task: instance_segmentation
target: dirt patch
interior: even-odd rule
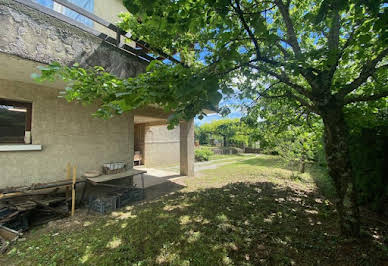
[[[51,221],[46,224],[33,228],[29,231],[24,234],[25,240],[32,240],[38,238],[42,234],[53,234],[61,232],[66,233],[82,230],[83,228],[92,224],[97,219],[101,218],[103,215],[91,211],[88,214],[88,210],[83,208],[84,209],[77,209],[73,217],[70,216],[65,218],[60,219]]]

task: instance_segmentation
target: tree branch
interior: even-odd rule
[[[249,66],[260,71],[262,71],[274,77],[280,82],[294,89],[300,94],[310,99],[311,96],[309,92],[303,87],[297,84],[291,82],[287,76],[278,74],[278,73],[272,71],[267,69],[259,68],[257,66],[250,64]],[[287,97],[292,98],[298,101],[304,106],[316,113],[318,113],[318,110],[304,98],[297,95],[295,94],[290,91],[284,95],[272,96],[270,97],[275,98],[283,97],[289,96]]]
[[[275,4],[277,5],[282,16],[286,27],[287,33],[287,38],[286,40],[282,40],[290,45],[297,59],[302,60],[302,52],[300,46],[298,42],[297,37],[292,20],[291,19],[289,11],[290,0],[287,0],[286,4],[283,3],[283,0],[275,0]],[[318,85],[320,84],[316,84],[316,78],[314,74],[311,70],[307,69],[299,68],[299,70],[302,75],[310,85],[312,88],[320,86]]]
[[[329,71],[327,72],[328,76],[328,85],[330,86],[336,69],[339,62],[339,60],[342,55],[343,54],[339,52],[339,38],[341,22],[341,18],[339,12],[338,7],[335,7],[333,11],[334,13],[332,19],[332,23],[328,36],[328,58],[332,58],[331,57],[335,58],[331,64],[329,62]]]
[[[256,101],[258,101],[259,98],[264,95],[269,95],[265,93],[273,87],[283,82],[279,81],[276,81],[278,82],[273,83],[267,88],[264,90],[264,93],[258,95],[260,96],[256,97]]]
[[[346,49],[350,44],[353,40],[355,33],[355,29],[353,29],[353,30],[350,34],[348,40],[347,38],[346,42],[339,53],[338,52],[336,60],[335,62],[330,68],[328,76],[332,79],[336,70],[343,55]]]
[[[284,74],[282,75],[270,70],[264,68],[260,68],[257,66],[250,64],[249,65],[250,67],[260,71],[262,71],[274,77],[278,80],[285,84],[294,89],[299,93],[310,99],[311,99],[311,95],[310,92],[306,91],[308,90],[302,86],[299,85],[292,82],[291,81],[288,76]]]
[[[330,28],[328,36],[328,46],[329,52],[332,51],[336,51],[338,50],[339,42],[340,24],[341,25],[339,10],[336,8],[333,10],[334,14],[333,15],[331,28]]]
[[[222,72],[215,73],[213,74],[218,75],[222,76],[234,71],[243,67],[248,66],[252,63],[258,61],[258,59],[254,58],[256,59],[253,59],[244,63],[239,64],[229,69]],[[209,67],[206,67],[203,69],[208,68],[209,70]]]
[[[346,98],[344,102],[346,104],[352,103],[359,102],[371,101],[380,99],[386,97],[388,97],[388,91],[384,91],[384,92],[377,93],[372,95],[359,95]]]
[[[250,28],[246,21],[244,17],[243,10],[242,12],[239,0],[235,0],[236,6],[231,3],[232,8],[234,9],[238,16],[245,30],[251,39],[255,47],[256,52],[258,56],[259,58],[260,56],[260,48],[258,42]]]
[[[241,8],[239,0],[235,0],[236,6],[231,2],[231,5],[237,14],[241,23],[242,23],[243,27],[247,33],[254,45],[257,57],[260,61],[274,65],[279,65],[279,62],[277,62],[268,58],[262,56],[261,54],[260,47],[256,38],[254,34],[250,28],[246,20],[245,19],[244,14]]]
[[[319,113],[317,109],[302,98],[288,91],[284,94],[280,95],[276,95],[260,94],[260,96],[255,100],[257,101],[259,97],[262,97],[266,99],[270,99],[285,98],[293,99],[299,102],[301,105],[302,106],[306,107],[310,111],[315,113]]]
[[[388,48],[386,48],[379,54],[378,54],[376,58],[372,60],[362,68],[360,75],[354,81],[349,84],[343,87],[338,94],[338,96],[342,98],[344,97],[351,92],[356,89],[360,86],[365,82],[366,82],[369,77],[375,73],[377,69],[375,67],[387,54],[388,56]]]
[[[290,55],[290,53],[279,43],[275,43],[275,46],[278,47],[278,48],[282,53],[284,57],[284,58],[288,58]]]
[[[286,4],[285,6],[282,0],[275,0],[275,3],[278,7],[283,18],[283,20],[286,26],[288,39],[287,41],[291,46],[294,52],[297,56],[301,55],[301,49],[297,40],[296,34],[294,28],[289,12],[289,2],[287,2],[287,6]]]

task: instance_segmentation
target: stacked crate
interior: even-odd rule
[[[132,189],[124,191],[112,193],[96,196],[93,195],[89,197],[89,210],[92,210],[96,212],[103,213],[101,214],[109,213],[117,209],[125,206],[133,202],[139,201],[144,199],[144,193],[143,189],[139,188],[132,188]]]

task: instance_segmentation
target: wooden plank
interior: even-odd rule
[[[64,197],[52,197],[54,198],[43,199],[38,201],[44,204],[49,205],[51,204],[65,201],[67,199]]]
[[[4,226],[0,225],[0,236],[6,240],[9,241],[15,241],[21,234],[21,233],[17,231]]]
[[[70,163],[67,163],[66,175],[66,179],[69,180],[71,179],[71,171],[70,167],[71,169]],[[66,200],[70,198],[70,188],[68,185],[66,188]]]
[[[56,188],[65,186],[72,185],[72,180],[62,180],[57,182],[38,184],[32,184],[31,186],[17,187],[7,189],[3,189],[2,193],[0,193],[0,200],[9,195],[12,193],[16,193],[20,192],[22,193],[26,193],[29,191],[33,191],[46,189],[51,188]],[[83,177],[82,179],[78,179],[77,178],[76,183],[82,183],[86,181]]]
[[[48,195],[52,193],[50,192],[45,192],[47,191],[42,192],[36,191],[34,191],[29,193],[25,192],[17,192],[4,194],[0,194],[0,200],[4,200],[9,199],[21,197],[31,196]]]
[[[13,218],[14,220],[14,216],[15,217],[21,212],[18,210],[14,212],[5,217],[3,217],[0,219],[0,223],[2,224],[12,220]]]
[[[75,200],[76,195],[75,192],[76,176],[76,166],[73,166],[73,172],[72,189],[72,201],[71,216],[74,216],[75,210],[75,202],[76,198]]]
[[[104,182],[112,180],[119,179],[123,178],[137,175],[146,173],[148,171],[141,170],[131,169],[124,172],[116,174],[108,175],[103,175],[96,177],[90,178],[86,178],[89,180],[97,183],[102,182]]]
[[[103,183],[99,182],[101,183],[94,182],[92,179],[88,179],[88,181],[91,185],[96,186],[100,186],[116,188],[121,189],[130,189],[134,188],[133,186],[117,185],[115,185]]]
[[[32,200],[31,198],[31,201],[35,203],[39,206],[45,208],[58,215],[66,217],[67,215],[68,217],[68,213],[66,212],[61,211],[51,207],[49,205],[36,200]]]

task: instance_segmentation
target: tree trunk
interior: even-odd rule
[[[355,188],[355,179],[352,172],[352,168],[350,158],[348,142],[348,129],[345,123],[344,115],[342,107],[334,107],[332,106],[321,111],[321,114],[325,128],[325,149],[329,172],[329,176],[333,179],[338,198],[336,203],[336,207],[339,217],[340,228],[343,235],[354,237],[358,237],[360,233],[360,220],[357,199],[357,192]]]
[[[227,137],[225,136],[223,136],[223,141],[224,147],[227,147]]]
[[[305,158],[304,154],[303,154],[300,161],[300,170],[299,168],[300,173],[304,173],[305,171]]]

